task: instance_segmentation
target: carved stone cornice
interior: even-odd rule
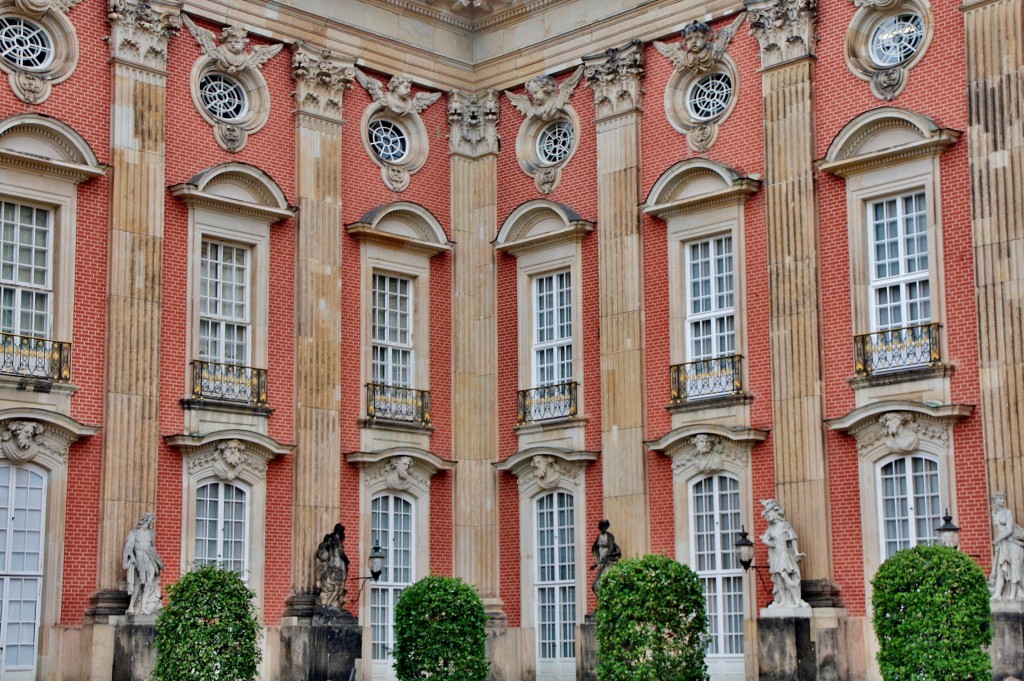
[[[660,451],[671,459],[674,479],[679,482],[688,480],[696,476],[725,471],[740,475],[748,468],[752,449],[758,443],[766,439],[768,431],[738,427],[728,427],[716,424],[691,424],[673,430],[658,440],[645,443],[651,451]]]
[[[643,47],[640,39],[634,39],[624,46],[607,50],[604,54],[584,57],[585,66],[584,75],[588,86],[594,91],[596,119],[600,120],[635,111],[640,108],[642,93],[641,80],[645,72],[644,67]]]
[[[885,9],[897,6],[902,0],[852,0],[855,7],[867,7],[881,9]]]
[[[81,437],[92,436],[98,431],[98,427],[81,424],[67,416],[36,408],[14,408],[0,411],[0,458],[13,463],[34,463],[52,471],[66,464],[70,446]]]
[[[958,404],[941,405],[905,400],[881,400],[858,408],[842,417],[825,421],[831,429],[851,435],[856,439],[858,452],[862,458],[873,461],[895,454],[900,455],[918,451],[939,455],[947,450],[952,427],[958,421],[970,415],[974,406]]]
[[[493,464],[498,471],[511,473],[517,477],[520,493],[525,496],[531,496],[539,492],[560,488],[580,488],[584,485],[586,467],[598,458],[596,452],[574,451],[550,447],[537,447],[518,452],[501,462]]]
[[[211,471],[219,479],[229,482],[239,478],[251,484],[265,480],[269,460],[292,451],[293,445],[283,445],[264,435],[238,430],[223,430],[199,436],[185,435],[166,436],[165,439],[170,446],[177,448],[185,459],[191,476],[199,476]]]
[[[166,68],[168,42],[182,27],[181,13],[182,2],[130,2],[126,0],[108,0],[108,19],[111,25],[110,47],[113,60],[163,72]]]
[[[450,154],[474,158],[490,154],[497,154],[499,150],[500,136],[497,131],[500,107],[498,93],[492,89],[480,94],[470,94],[455,90],[448,93],[448,119],[451,126],[450,138]]]
[[[301,41],[292,44],[292,76],[296,83],[295,100],[299,112],[315,115],[338,122],[342,121],[343,92],[350,87],[355,79],[355,70],[353,65],[341,61],[326,49],[314,50]]]
[[[13,0],[13,4],[17,11],[34,18],[37,18],[50,11],[55,11],[67,14],[72,7],[80,3],[83,0]]]
[[[751,33],[760,43],[762,68],[769,68],[788,61],[814,55],[817,37],[814,33],[814,28],[817,17],[816,5],[818,0],[747,0]]]

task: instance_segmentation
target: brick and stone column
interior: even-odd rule
[[[602,456],[604,513],[618,536],[630,538],[622,544],[625,554],[633,557],[649,552],[650,539],[646,457],[644,446],[644,338],[642,316],[641,244],[638,214],[640,182],[639,167],[642,79],[644,71],[642,44],[636,40],[623,47],[586,60],[585,77],[595,96],[598,170],[598,205],[601,396],[602,400]]]
[[[298,216],[296,271],[295,422],[296,453],[293,459],[293,523],[291,561],[292,597],[288,614],[311,616],[315,586],[314,561],[315,551],[324,533],[334,526],[340,515],[341,442],[340,419],[342,324],[342,126],[342,94],[356,76],[353,68],[324,51],[313,50],[300,43],[293,46],[293,75],[296,85],[296,157]]]

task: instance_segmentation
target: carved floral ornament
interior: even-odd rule
[[[856,409],[845,416],[827,421],[831,429],[846,433],[856,438],[859,456],[870,461],[876,461],[891,455],[903,455],[921,451],[938,457],[948,453],[953,424],[972,413],[973,406],[956,404],[940,405],[904,400],[875,402]]]
[[[238,479],[254,484],[265,480],[269,462],[276,457],[290,452],[294,447],[283,445],[264,435],[241,431],[229,430],[209,434],[204,436],[178,435],[166,437],[168,444],[180,450],[186,462],[190,475],[200,477],[208,473],[227,483]]]
[[[399,193],[408,187],[411,176],[423,167],[429,154],[429,137],[420,116],[421,112],[436,102],[442,93],[412,93],[412,82],[409,77],[401,75],[392,76],[386,87],[381,82],[368,76],[358,69],[354,69],[356,80],[368,93],[373,101],[364,113],[361,126],[362,139],[368,155],[381,169],[382,179],[389,188]]]
[[[559,85],[551,75],[536,76],[525,83],[526,94],[518,94],[506,91],[506,96],[513,105],[526,118],[520,128],[516,143],[516,155],[520,166],[525,173],[534,179],[538,190],[544,194],[550,194],[560,181],[562,172],[573,156],[578,146],[580,125],[578,117],[569,102],[584,73],[584,66],[580,67]]]
[[[584,57],[585,66],[584,75],[588,85],[594,92],[597,121],[624,113],[634,111],[640,106],[642,94],[641,81],[644,74],[644,60],[641,40],[635,39],[624,46],[607,50],[604,54],[593,57]]]
[[[82,0],[3,0],[0,4],[0,22],[5,30],[0,35],[0,69],[7,73],[11,89],[21,100],[31,104],[39,104],[46,100],[52,92],[52,87],[67,80],[75,70],[78,58],[78,39],[72,24],[65,15]]]
[[[314,51],[300,41],[293,44],[292,76],[296,83],[295,101],[301,111],[314,114],[341,121],[344,90],[350,88],[355,79],[355,69],[352,65],[341,62],[327,49]]]
[[[719,128],[734,108],[738,91],[737,70],[725,52],[746,16],[745,12],[738,15],[730,25],[715,32],[704,22],[692,22],[681,31],[682,43],[653,42],[657,50],[673,64],[675,72],[667,84],[665,96],[665,108],[668,119],[673,128],[686,136],[690,148],[697,153],[706,153],[716,140]]]
[[[497,131],[500,109],[497,92],[492,89],[480,94],[469,94],[454,90],[448,94],[448,120],[451,126],[450,138],[450,153],[472,157],[499,153],[500,137]]]
[[[90,436],[98,432],[98,427],[83,425],[68,417],[52,412],[35,409],[8,409],[0,413],[0,458],[13,463],[34,463],[51,471],[66,464],[70,446],[81,437]]]
[[[597,458],[597,452],[580,452],[548,447],[538,447],[518,452],[507,459],[495,465],[496,469],[517,476],[520,494],[529,495],[558,488],[567,489],[577,489],[582,487],[585,481],[585,468]]]
[[[444,460],[428,451],[413,447],[400,447],[376,452],[353,452],[345,455],[348,462],[360,467],[363,486],[366,491],[371,494],[386,490],[398,492],[407,492],[414,496],[423,497],[429,493],[432,477],[440,472],[450,470],[456,465],[456,461]]]
[[[813,55],[817,40],[814,29],[817,17],[817,0],[764,0],[748,4],[750,32],[759,42],[761,49],[762,67],[768,68],[787,61]]]
[[[767,430],[694,424],[675,429],[658,440],[646,443],[650,450],[662,452],[672,460],[673,477],[676,482],[684,482],[696,476],[725,471],[741,476],[748,469],[752,448],[767,437]]]
[[[180,3],[168,2],[130,2],[126,0],[108,0],[108,19],[112,28],[110,42],[112,58],[118,62],[161,71],[166,68],[168,40],[181,29]]]
[[[202,118],[213,127],[214,135],[219,145],[226,150],[233,153],[243,149],[250,135],[259,131],[268,121],[270,109],[270,97],[266,82],[259,69],[281,50],[284,45],[258,46],[248,50],[249,39],[247,31],[239,26],[228,26],[223,29],[218,39],[213,32],[196,25],[188,16],[183,16],[184,23],[204,54],[193,66],[190,81],[193,101]]]

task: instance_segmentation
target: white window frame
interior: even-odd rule
[[[215,363],[250,367],[253,354],[253,308],[254,304],[253,291],[254,273],[253,268],[254,250],[251,244],[234,242],[206,237],[200,241],[199,313],[197,358]],[[238,283],[226,282],[223,276],[224,268],[231,266],[224,262],[224,249],[232,249],[240,251],[245,254],[244,271],[243,312],[240,316],[224,313],[224,307],[233,304],[223,296],[224,288]],[[202,352],[204,323],[219,328],[216,341],[221,349],[218,353]],[[244,341],[228,340],[226,330],[229,326],[244,330]],[[203,312],[202,307],[205,300],[215,301],[222,310],[218,313]],[[228,353],[226,348],[229,343],[243,347],[242,357],[239,362],[237,353]],[[216,264],[218,269],[218,277],[209,277],[205,267],[207,262]],[[208,295],[210,284],[206,284],[207,295],[203,295],[204,282],[216,283],[218,290],[217,296]],[[221,256],[214,261],[207,253],[207,246],[217,248]],[[229,354],[234,354],[235,361],[229,361]]]
[[[249,486],[237,481],[227,481],[214,477],[198,481],[193,488],[194,502],[197,510],[193,517],[194,549],[194,561],[197,566],[209,564],[221,564],[230,569],[232,567],[224,560],[224,539],[225,509],[226,501],[223,493],[228,486],[243,492],[244,516],[242,526],[242,555],[240,567],[237,571],[245,582],[250,582],[250,546],[252,542],[251,529],[251,504],[252,492]],[[199,503],[198,494],[199,490],[209,485],[217,485],[219,493],[216,503],[218,513],[216,519],[216,557],[201,560],[198,555],[199,527],[198,507]]]
[[[730,232],[687,241],[683,244],[686,279],[685,295],[686,325],[686,361],[690,362],[736,355],[736,272],[732,233]],[[710,270],[707,277],[709,289],[706,297],[710,298],[710,309],[696,313],[693,308],[695,300],[693,293],[693,274],[694,260],[693,249],[707,245],[708,251],[708,261]],[[696,324],[706,322],[711,323],[711,333],[709,337],[712,347],[711,352],[698,352],[695,346],[697,338],[692,327]],[[719,260],[727,258],[732,267],[721,275],[714,270]],[[727,243],[729,247],[728,254],[718,255],[714,251],[718,243]],[[723,275],[731,279],[731,289],[727,290],[720,285]],[[724,338],[731,338],[731,347],[724,350],[719,347]],[[718,323],[731,321],[731,328],[725,331],[718,329]],[[724,296],[730,297],[730,305],[720,305],[719,299]]]
[[[912,257],[907,252],[906,214],[904,207],[906,199],[920,197],[926,223],[928,219],[926,192],[922,189],[872,199],[865,202],[866,223],[869,258],[870,299],[870,327],[872,332],[903,328],[913,325],[930,323],[931,319],[931,249],[926,250],[923,256],[930,265],[927,269],[910,273],[906,272],[908,260]],[[879,221],[874,218],[875,208],[891,201],[895,203],[898,234],[895,239],[897,251],[895,259],[900,269],[900,274],[879,278],[877,270],[879,263],[877,256],[878,242],[875,237],[875,228]],[[901,319],[898,324],[882,322],[878,297],[880,290],[898,287],[900,294],[899,306]],[[916,300],[927,300],[930,313],[917,319],[911,319],[908,287],[926,282],[929,289],[929,297]],[[929,230],[927,226],[923,235],[927,244]]]
[[[905,455],[886,457],[875,464],[875,481],[877,500],[879,551],[882,562],[896,552],[889,552],[889,543],[903,544],[895,550],[909,548],[919,545],[931,545],[937,543],[938,536],[935,530],[941,523],[942,511],[945,502],[942,493],[940,463],[937,457],[920,452],[913,452]],[[890,537],[887,532],[886,502],[890,498],[885,495],[883,469],[902,460],[907,467],[900,477],[906,488],[906,494],[895,498],[905,500],[906,507],[907,537]],[[923,460],[934,466],[928,477],[934,476],[934,494],[923,495],[936,498],[933,513],[921,514],[913,464],[914,460]],[[924,521],[930,528],[930,535],[923,536],[918,532],[917,523]]]
[[[575,327],[574,291],[572,271],[569,267],[561,270],[534,275],[531,279],[531,299],[533,303],[532,318],[533,322],[532,335],[532,378],[531,387],[536,388],[560,384],[574,381],[576,376],[574,347]],[[542,327],[540,319],[543,306],[542,295],[551,299],[551,308],[542,312],[551,314],[552,322],[550,326],[551,339],[541,339]],[[564,324],[560,321],[562,309],[568,308],[569,318],[568,322],[569,334],[564,333]],[[549,351],[554,355],[552,364],[541,363],[540,354]],[[542,282],[550,282],[550,292],[541,293]],[[545,379],[544,374],[550,365],[553,376]],[[568,362],[558,356],[562,352],[568,353]],[[567,304],[562,303],[567,297]],[[565,371],[566,363],[569,371]]]
[[[689,523],[691,551],[689,557],[691,565],[704,586],[709,624],[709,644],[706,656],[710,676],[716,681],[727,679],[744,680],[744,657],[745,653],[743,621],[746,615],[746,591],[744,583],[744,572],[735,555],[735,539],[743,522],[743,499],[742,482],[737,475],[722,470],[693,478],[688,484],[690,515]],[[698,533],[698,520],[696,487],[707,481],[712,481],[714,509],[712,515],[713,528],[703,533]],[[726,632],[727,625],[723,618],[727,605],[723,585],[726,580],[738,580],[740,585],[739,600],[740,626],[738,632]],[[728,494],[735,494],[736,508],[729,512],[736,524],[734,528],[722,528],[721,490],[720,483],[723,478],[735,484],[735,490],[729,490]],[[700,559],[702,546],[699,534],[710,535],[716,546],[711,551],[716,564],[714,568],[702,568]],[[727,636],[738,634],[740,652],[727,652]],[[716,584],[714,605],[708,602],[708,580]],[[734,564],[730,567],[722,566],[723,558]]]
[[[415,388],[417,384],[416,365],[416,323],[417,279],[407,274],[397,274],[375,269],[371,274],[370,317],[367,322],[371,336],[370,347],[370,380],[374,383],[403,388]],[[405,318],[406,341],[391,341],[374,338],[377,314],[381,312],[388,318],[391,311],[391,292],[383,291],[388,303],[382,311],[377,305],[379,293],[376,286],[379,279],[403,283],[408,287],[404,296],[406,300],[406,310],[395,313]],[[394,362],[395,354],[408,353],[404,368],[401,362]],[[377,359],[377,355],[381,350],[387,354],[387,359],[382,362]],[[407,376],[396,380],[395,373],[404,371]],[[384,329],[390,331],[390,322],[386,319]],[[378,366],[383,366],[385,375],[381,376],[378,370]]]
[[[576,511],[576,498],[572,492],[564,489],[554,489],[537,495],[532,500],[534,532],[533,537],[535,557],[532,588],[535,608],[536,676],[538,681],[547,679],[561,681],[575,679],[577,639],[576,628],[580,618],[580,597],[586,610],[586,592],[579,589],[579,570],[573,554],[566,560],[559,559],[570,543],[563,540],[563,532],[572,531],[572,549],[575,554],[581,539]],[[542,590],[554,592],[554,638],[547,642],[542,631],[543,615],[540,594]],[[553,527],[544,529],[555,531],[554,545],[541,547],[541,501],[552,498],[552,509],[542,511],[551,515],[554,522]],[[560,497],[571,500],[572,522],[566,526],[561,515],[565,509],[559,505]],[[542,548],[553,552],[553,562],[549,564],[542,561]],[[552,579],[545,579],[542,570],[549,566],[555,573]],[[555,646],[554,655],[545,654],[545,644]],[[570,606],[564,594],[567,589],[572,589],[572,602]],[[562,569],[571,570],[572,576],[565,577],[561,574]],[[565,616],[571,606],[571,620]],[[566,627],[571,627],[571,639],[566,631]],[[571,646],[572,656],[566,654]]]
[[[370,541],[371,545],[380,546],[387,557],[385,569],[379,580],[370,584],[369,608],[369,621],[372,675],[375,680],[382,679],[392,681],[396,678],[393,668],[394,623],[395,606],[401,591],[410,586],[418,579],[416,560],[417,554],[417,505],[415,499],[407,495],[384,490],[370,498],[370,512],[371,520]],[[409,578],[405,580],[394,579],[394,548],[395,530],[393,522],[395,516],[394,501],[399,500],[409,505],[409,547],[406,551],[410,562],[402,568],[409,570]],[[390,508],[388,512],[391,525],[388,530],[388,541],[381,542],[381,532],[374,528],[374,520],[379,513],[372,507],[381,498],[388,498]],[[377,641],[375,635],[382,625],[377,616],[382,610],[387,620],[382,624],[386,631],[386,636],[383,642]],[[380,593],[387,593],[388,601],[382,606],[378,605],[375,599]],[[392,646],[383,658],[378,656],[378,645]]]

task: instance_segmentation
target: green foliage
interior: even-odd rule
[[[171,603],[158,614],[156,625],[157,664],[153,674],[153,681],[251,681],[256,678],[261,657],[258,642],[261,630],[251,600],[255,594],[248,588],[237,573],[212,565],[207,565],[185,574],[178,583],[168,588]]]
[[[486,652],[486,616],[481,600],[473,588],[456,578],[430,576],[415,583],[403,591],[396,606],[395,617],[395,668],[399,681],[419,681],[426,678],[437,679],[455,679],[459,681],[486,681],[489,668]]]
[[[991,661],[983,647],[991,642],[990,596],[984,573],[968,556],[956,550],[942,546],[921,546],[898,552],[883,563],[873,580],[874,630],[881,646],[877,658],[885,681],[923,681],[956,679],[960,681],[991,679]]]
[[[621,561],[602,574],[599,586],[599,605],[596,611],[597,624],[598,676],[602,681],[703,681],[708,678],[705,661],[707,620],[702,587],[697,575],[688,567],[664,556],[649,555],[642,558]]]

